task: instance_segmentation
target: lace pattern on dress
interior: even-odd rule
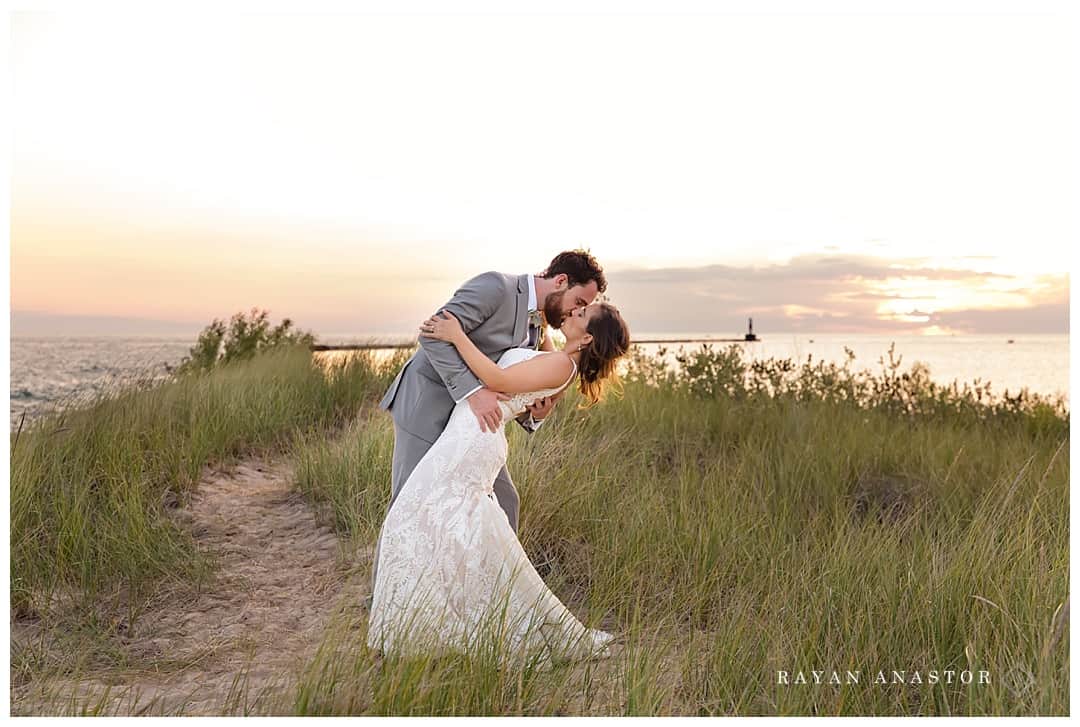
[[[444,431],[406,480],[384,524],[367,640],[370,647],[389,653],[414,654],[463,651],[496,644],[502,661],[537,656],[542,663],[605,655],[611,634],[584,626],[550,590],[536,571],[492,493],[494,479],[508,456],[505,431],[482,432],[466,401],[456,406]],[[576,364],[569,380],[558,388],[519,394],[502,403],[504,424],[526,410],[533,400],[558,393],[576,376]],[[546,352],[511,348],[499,360],[501,368]]]

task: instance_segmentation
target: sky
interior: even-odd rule
[[[74,13],[22,12],[11,16],[12,65],[11,299],[13,335],[186,332],[256,306],[324,335],[407,333],[450,296],[460,282],[482,271],[537,272],[560,250],[587,247],[606,268],[609,293],[635,331],[742,333],[750,315],[760,336],[773,331],[942,334],[1068,331],[1068,265],[1061,255],[1078,236],[1070,203],[1079,197],[1075,148],[1077,65],[1068,24],[1052,13],[600,15],[385,14],[321,15]]]

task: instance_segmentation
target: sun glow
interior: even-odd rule
[[[1067,276],[1047,275],[1076,236],[1069,154],[1075,115],[1063,88],[1074,87],[1069,30],[1047,16],[798,15],[548,15],[386,14],[114,15],[12,14],[11,307],[16,310],[198,321],[259,305],[332,330],[396,332],[446,297],[461,280],[484,269],[537,272],[559,250],[587,246],[610,272],[611,293],[657,330],[718,325],[719,315],[761,313],[761,324],[877,330],[932,328],[943,310],[1012,311],[1068,301]],[[624,282],[633,277],[647,293],[629,301]]]
[[[946,311],[976,308],[985,309],[1005,309],[1031,306],[1032,302],[1029,292],[1037,283],[1034,279],[1024,278],[1002,281],[992,278],[979,278],[975,280],[953,279],[934,279],[923,276],[909,277],[890,277],[883,281],[867,281],[866,285],[871,292],[890,297],[878,303],[877,314],[884,319],[918,322],[927,322],[930,314]]]
[[[920,329],[919,334],[926,336],[937,336],[956,335],[960,332],[946,326],[933,325]]]

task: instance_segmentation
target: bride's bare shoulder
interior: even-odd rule
[[[543,358],[548,359],[551,363],[552,369],[557,370],[562,373],[563,377],[569,376],[574,367],[573,359],[569,355],[562,351],[552,351],[550,352],[540,352],[544,354]]]
[[[573,368],[573,362],[566,354],[559,351],[535,351],[531,349],[515,349],[521,352],[519,360],[514,362],[505,361],[502,365],[508,368],[507,374],[512,380],[507,383],[514,388],[514,393],[549,388],[557,388],[567,381]]]

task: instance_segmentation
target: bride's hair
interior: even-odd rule
[[[613,385],[618,387],[620,383],[616,368],[618,359],[628,352],[630,344],[630,332],[618,309],[606,302],[598,303],[600,310],[599,314],[590,320],[586,328],[587,332],[592,335],[592,340],[581,352],[578,365],[579,373],[579,390],[587,400],[586,407],[599,402],[602,398],[606,388]]]

